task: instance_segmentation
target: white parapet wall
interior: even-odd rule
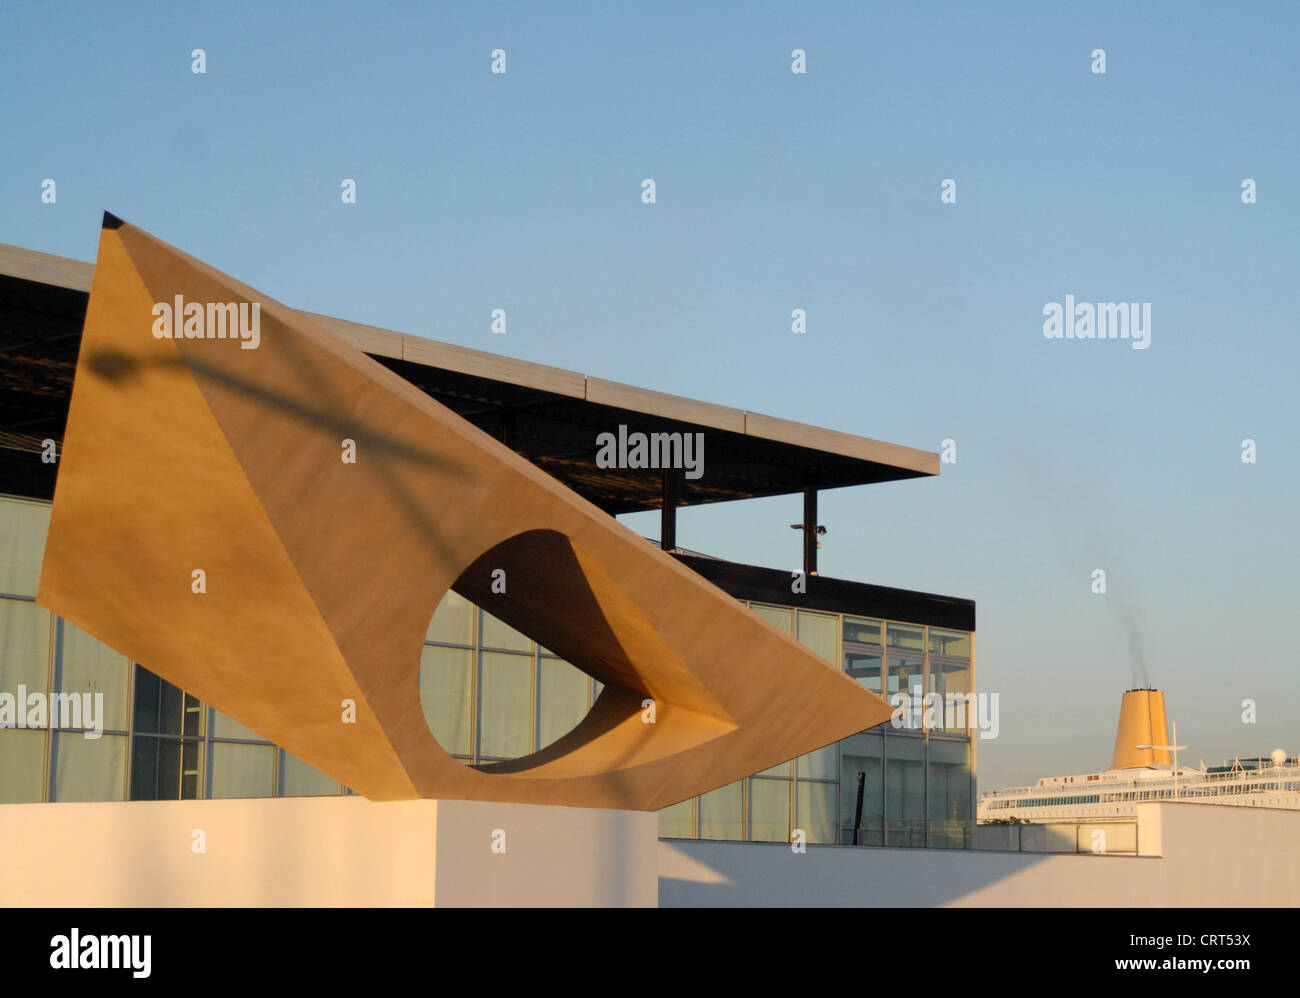
[[[223,800],[0,805],[0,853],[5,859],[0,885],[0,907],[445,906],[654,906],[657,902],[657,815],[648,813],[552,806],[428,800],[377,803],[355,796]]]
[[[664,907],[772,906],[1175,907],[1300,907],[1300,811],[1169,802],[1138,805],[1136,855],[1040,852],[866,848],[812,845],[800,854],[787,845],[668,840],[660,842],[660,904]]]
[[[1138,809],[1139,856],[813,846],[799,854],[782,844],[657,840],[657,815],[637,812],[457,801],[370,802],[359,796],[230,800],[0,805],[0,907],[457,906],[856,906],[1300,907],[1300,811],[1177,803],[1141,804]]]

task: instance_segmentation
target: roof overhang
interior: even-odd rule
[[[703,434],[703,474],[697,478],[679,477],[675,493],[680,506],[753,498],[937,475],[941,469],[938,454],[756,413],[675,396],[469,348],[307,312],[314,319],[611,514],[661,508],[663,479],[658,470],[598,467],[598,435],[626,426],[628,433]],[[32,461],[46,439],[62,442],[93,264],[0,244],[0,465],[4,491],[47,497],[52,494],[55,465]]]

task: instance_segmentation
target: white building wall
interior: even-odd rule
[[[422,800],[374,803],[358,796],[179,801],[0,805],[0,855],[6,858],[0,884],[0,907],[447,906],[655,906],[657,886],[657,817],[654,813],[480,802]]]
[[[1141,856],[835,847],[810,847],[801,855],[782,844],[745,844],[676,840],[660,842],[660,905],[666,907],[719,906],[837,906],[1300,907],[1300,812],[1184,803],[1152,803],[1138,806],[1138,842]]]

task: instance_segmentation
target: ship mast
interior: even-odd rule
[[[1140,744],[1134,747],[1140,750],[1148,749],[1172,752],[1174,785],[1174,800],[1178,795],[1178,777],[1179,771],[1178,767],[1177,754],[1179,750],[1188,748],[1188,746],[1175,744],[1165,745]],[[1172,742],[1177,743],[1176,721],[1172,725]]]

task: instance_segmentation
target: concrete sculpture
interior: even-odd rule
[[[450,798],[655,810],[712,789],[885,721],[892,709],[882,700],[497,441],[308,318],[106,214],[79,359],[37,601],[370,799]],[[431,614],[450,587],[606,684],[589,715],[560,740],[528,758],[481,767],[464,766],[440,748],[422,715],[418,659]],[[492,591],[495,571],[505,571],[506,593]]]

